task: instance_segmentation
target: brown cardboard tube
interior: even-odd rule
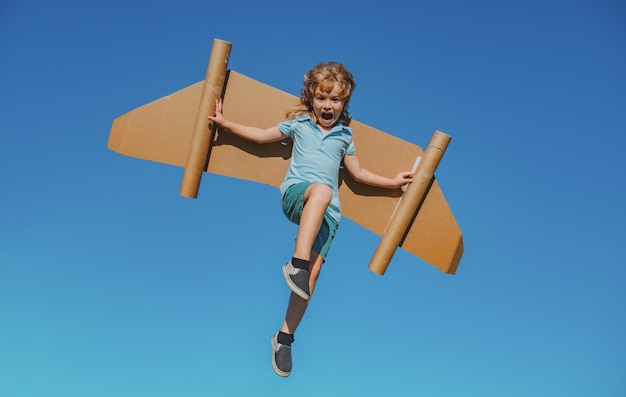
[[[395,251],[410,227],[412,221],[416,215],[434,178],[434,173],[451,139],[449,135],[436,130],[418,166],[412,181],[404,193],[393,216],[390,220],[369,265],[370,270],[380,275],[384,274]]]
[[[232,44],[215,38],[213,45],[205,78],[194,131],[190,145],[186,164],[180,189],[180,195],[190,198],[197,198],[201,177],[207,165],[210,147],[215,131],[215,126],[208,121],[208,116],[215,113],[215,102],[222,94],[224,87],[229,57]]]

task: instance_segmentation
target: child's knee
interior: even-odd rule
[[[310,191],[309,200],[314,200],[318,202],[323,203],[327,205],[331,202],[333,194],[332,189],[328,185],[320,183],[315,183],[310,186]]]

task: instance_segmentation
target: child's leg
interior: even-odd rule
[[[290,297],[286,315],[283,323],[279,332],[273,336],[271,340],[272,348],[272,365],[275,372],[280,376],[285,377],[290,375],[292,368],[291,344],[294,340],[293,336],[308,306],[308,300],[304,300],[296,294],[292,292]],[[323,262],[323,257],[315,252],[311,252],[310,257],[311,264],[310,269],[309,288],[312,294]]]
[[[280,330],[272,339],[272,362],[275,372],[281,376],[289,376],[292,368],[291,344],[294,340],[294,334],[300,323],[308,306],[308,300],[314,291],[322,265],[338,226],[336,222],[325,214],[328,205],[332,197],[332,193],[327,194],[330,190],[327,186],[317,184],[307,187],[299,202],[301,203],[298,234],[294,255],[295,259],[287,263],[283,269],[287,282],[292,290],[285,318]],[[289,215],[291,207],[284,205],[285,213]],[[297,263],[298,269],[293,268],[292,262]]]
[[[332,198],[332,190],[327,185],[319,183],[314,183],[307,188],[303,197],[304,205],[301,216],[297,235],[295,251],[293,256],[300,259],[310,260],[311,251],[315,239],[323,222],[325,212]]]
[[[288,334],[294,334],[308,306],[308,301],[304,300],[292,292],[290,296],[288,307],[283,324],[280,330],[281,331]],[[310,259],[311,263],[310,268],[310,273],[309,286],[311,295],[312,295],[323,264],[323,260],[322,256],[315,252],[310,252]]]
[[[331,201],[333,196],[331,188],[324,184],[319,183],[307,184],[296,184],[286,192],[283,201],[283,209],[286,215],[299,225],[293,257],[283,268],[283,274],[288,285],[292,291],[305,300],[310,299],[309,281],[311,252],[314,246],[324,220],[327,208]]]

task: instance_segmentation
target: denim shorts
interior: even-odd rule
[[[290,186],[286,191],[282,199],[282,209],[287,218],[294,223],[299,225],[301,216],[304,206],[304,195],[307,189],[312,183],[302,182]],[[325,212],[322,224],[313,244],[312,250],[320,254],[325,261],[333,239],[336,233],[338,226],[337,222]]]

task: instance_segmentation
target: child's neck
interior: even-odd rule
[[[328,127],[325,127],[319,123],[315,123],[322,132],[325,135],[331,131],[338,123],[336,123]]]

